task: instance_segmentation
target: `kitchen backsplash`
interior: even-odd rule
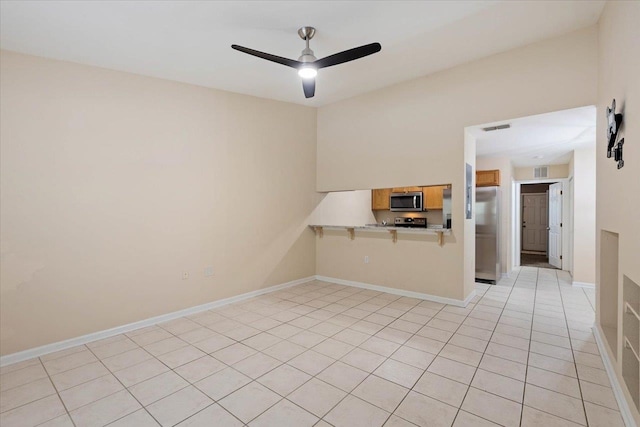
[[[443,215],[442,210],[433,210],[426,212],[392,212],[389,210],[377,210],[373,212],[377,223],[382,223],[383,220],[387,220],[388,223],[393,223],[396,217],[410,217],[414,218],[416,217],[427,218],[427,225],[443,225]]]

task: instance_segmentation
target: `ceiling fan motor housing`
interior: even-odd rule
[[[306,48],[300,53],[302,53],[300,57],[299,56],[298,61],[305,63],[312,62],[316,61],[318,59],[314,56],[314,52],[310,48]]]

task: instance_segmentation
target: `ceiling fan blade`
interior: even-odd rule
[[[231,47],[236,50],[264,59],[294,68],[297,68],[303,64],[298,61],[266,53],[255,50],[234,44]]]
[[[354,60],[379,52],[382,46],[378,43],[370,43],[372,44],[365,45],[334,54],[318,60],[314,62],[314,63],[318,69],[333,66]]]
[[[310,98],[314,96],[315,92],[315,78],[303,78],[302,81],[304,93],[306,98]]]

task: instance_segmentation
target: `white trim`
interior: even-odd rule
[[[415,298],[437,302],[439,303],[452,305],[460,307],[466,307],[476,294],[475,289],[463,300],[449,298],[411,291],[371,284],[317,275],[315,275],[316,280],[360,288],[372,290],[408,297]]]
[[[0,357],[0,367],[12,364],[47,354],[117,335],[159,323],[194,314],[233,303],[294,286],[314,280],[316,276],[311,276],[304,278],[295,280],[223,299],[158,316],[120,326],[106,330],[96,332],[73,338],[10,354]]]
[[[592,329],[594,334],[597,345],[606,371],[612,386],[612,389],[620,410],[621,416],[626,427],[637,427],[624,393],[615,371],[613,363],[609,357],[609,353],[602,339],[599,328],[595,324]]]
[[[512,179],[512,188],[511,211],[512,218],[511,231],[512,254],[511,267],[513,269],[521,266],[521,214],[520,210],[521,186],[518,182]]]
[[[569,182],[569,178],[549,178],[545,179],[521,180],[513,180],[517,188],[516,193],[522,196],[521,189],[521,185],[526,184],[545,184],[562,183],[562,223],[568,225],[561,228],[562,252],[561,270],[567,271],[567,267],[572,265],[573,260],[568,257],[573,257],[572,253],[569,249],[569,243],[567,238],[568,234],[568,226],[573,222],[569,217],[569,199],[565,193]],[[522,232],[521,225],[522,218],[521,217],[522,205],[521,198],[511,201],[518,204],[514,208],[517,218],[513,229],[517,234],[511,237],[514,244],[515,266],[521,265],[520,254],[521,256],[521,236]]]
[[[593,283],[583,282],[577,281],[573,281],[572,284],[573,287],[585,288],[590,289],[595,289],[595,284]]]

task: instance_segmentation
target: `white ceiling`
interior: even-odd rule
[[[0,48],[9,50],[152,76],[268,98],[314,106],[326,104],[513,48],[589,26],[597,22],[605,1],[310,1],[66,1],[47,0],[43,1],[0,1]],[[232,43],[295,59],[305,45],[297,36],[297,28],[304,25],[315,26],[318,31],[311,45],[319,58],[363,44],[381,42],[382,52],[354,62],[322,70],[318,76],[316,96],[308,100],[304,98],[299,77],[293,69],[252,57],[230,49]]]
[[[596,110],[595,106],[579,108],[521,118],[466,128],[476,139],[476,157],[506,157],[510,159],[515,167],[561,164],[567,164],[571,157],[571,152],[575,149],[590,144],[595,144],[596,134]],[[509,123],[512,128],[486,132],[481,129],[484,127]]]

